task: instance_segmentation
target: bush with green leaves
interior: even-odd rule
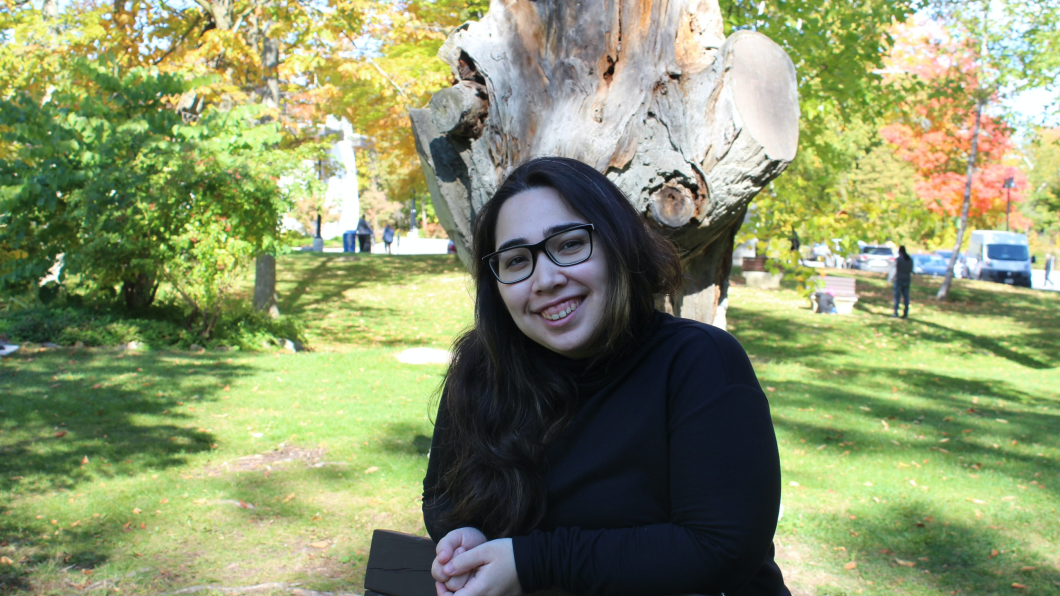
[[[285,250],[279,239],[279,220],[299,192],[313,192],[311,176],[305,184],[279,184],[281,178],[299,172],[320,148],[312,143],[299,144],[276,123],[263,123],[257,106],[242,106],[227,111],[208,109],[189,123],[173,108],[176,99],[203,82],[141,68],[120,71],[101,62],[74,61],[63,84],[43,100],[24,94],[0,100],[0,260],[0,292],[15,297],[30,292],[60,257],[63,264],[60,283],[77,283],[79,292],[114,292],[117,287],[127,308],[137,310],[152,304],[160,282],[165,282],[184,306],[187,325],[205,339],[215,331],[231,288],[255,255]]]
[[[221,347],[251,350],[282,346],[285,340],[306,343],[304,328],[299,321],[290,317],[271,318],[267,314],[255,311],[246,302],[232,302],[223,309],[210,337],[205,338],[181,324],[180,307],[162,304],[137,313],[131,313],[118,307],[106,308],[68,305],[22,309],[0,315],[0,335],[10,342],[53,343],[63,346],[72,346],[79,342],[87,346],[112,346],[136,342],[147,348],[188,348],[194,344],[209,348]]]

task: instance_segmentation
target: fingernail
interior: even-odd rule
[[[443,571],[447,574],[451,575],[453,574],[455,570],[452,564],[448,564],[443,567]]]

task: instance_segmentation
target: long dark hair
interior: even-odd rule
[[[508,536],[534,528],[544,514],[545,488],[539,461],[546,447],[570,422],[577,409],[577,390],[573,374],[560,357],[525,336],[516,326],[499,294],[496,280],[482,257],[496,250],[495,230],[500,209],[508,199],[529,189],[545,187],[553,189],[574,209],[594,225],[594,245],[607,254],[608,286],[605,317],[594,340],[598,348],[589,368],[631,348],[632,340],[652,322],[656,295],[673,291],[680,281],[681,265],[672,244],[651,230],[624,195],[610,180],[586,164],[567,158],[549,157],[534,159],[514,169],[477,216],[473,241],[472,272],[476,287],[475,325],[455,341],[452,362],[446,376],[439,420],[446,418],[447,453],[452,454],[439,486],[453,506],[445,521],[453,527],[468,525],[478,528],[491,538]]]

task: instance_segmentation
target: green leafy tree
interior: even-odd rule
[[[945,24],[949,33],[973,55],[972,76],[948,78],[948,85],[939,85],[937,93],[956,100],[963,99],[974,108],[975,116],[971,136],[971,147],[967,157],[966,178],[963,202],[953,251],[946,274],[937,295],[938,300],[947,300],[953,276],[953,271],[967,225],[977,164],[979,140],[983,114],[987,107],[1012,94],[1032,88],[1049,88],[1057,90],[1056,81],[1060,76],[1060,56],[1055,46],[1060,40],[1060,9],[1053,0],[934,0],[932,7],[936,17]]]
[[[186,307],[189,325],[208,337],[216,323],[226,295],[253,254],[278,249],[277,222],[297,193],[312,191],[302,185],[280,185],[280,177],[298,170],[312,146],[284,147],[282,131],[276,123],[258,124],[259,109],[244,105],[226,112],[210,108],[191,124],[173,109],[174,100],[194,87],[180,76],[137,67],[126,71],[77,60],[69,66],[67,84],[54,91],[50,101],[42,105],[25,93],[0,103],[0,246],[17,255],[0,277],[0,288],[16,294],[34,286],[61,254],[64,265],[62,281],[73,280],[83,288],[106,293],[118,285],[128,308],[149,306],[161,279],[169,282]]]
[[[860,2],[820,2],[805,0],[756,1],[734,0],[721,5],[729,30],[755,29],[769,36],[785,49],[794,62],[798,78],[801,111],[799,153],[787,171],[754,200],[753,224],[742,229],[738,241],[753,236],[766,243],[766,253],[794,272],[799,280],[809,279],[810,272],[800,268],[791,238],[821,241],[839,238],[844,250],[851,250],[858,239],[875,238],[895,220],[876,220],[883,212],[900,214],[902,210],[876,209],[872,203],[887,200],[887,195],[867,197],[865,184],[852,186],[865,159],[882,142],[875,133],[884,117],[893,109],[897,88],[888,88],[881,73],[893,39],[890,33],[893,23],[907,20],[919,3],[915,0],[871,0]]]
[[[1028,180],[1031,191],[1030,199],[1027,203],[1025,211],[1032,221],[1036,232],[1051,239],[1051,244],[1060,244],[1060,128],[1037,128],[1029,137],[1024,147],[1025,156],[1032,167],[1028,173]]]

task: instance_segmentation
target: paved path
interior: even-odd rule
[[[1051,291],[1060,291],[1060,272],[1054,271],[1051,273],[1050,278],[1051,284],[1045,285],[1044,270],[1036,270],[1032,270],[1032,288],[1035,289]]]

